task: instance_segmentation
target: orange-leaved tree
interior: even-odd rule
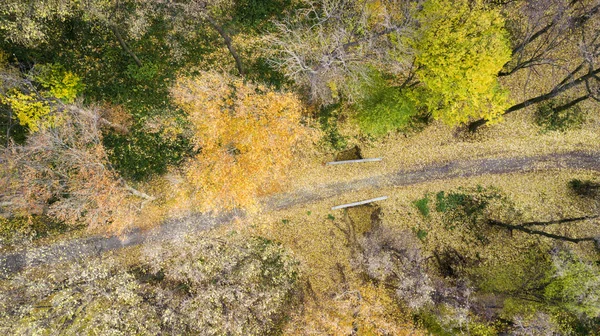
[[[257,198],[273,190],[284,180],[286,172],[293,158],[293,149],[306,134],[306,130],[301,124],[302,105],[296,95],[290,93],[276,92],[264,86],[250,83],[238,77],[210,71],[202,72],[193,78],[180,78],[172,89],[173,100],[187,113],[194,129],[193,142],[200,153],[186,166],[186,175],[195,195],[199,190],[200,206],[203,210],[230,209],[237,207],[252,210],[257,210]]]
[[[140,205],[154,198],[130,187],[111,167],[102,140],[101,125],[123,127],[100,117],[97,107],[84,108],[74,105],[63,105],[60,111],[55,111],[56,117],[51,125],[42,120],[37,125],[37,131],[30,134],[25,143],[21,144],[10,142],[6,148],[0,148],[0,212],[8,217],[38,215],[43,214],[70,225],[85,224],[90,230],[119,233],[134,225]]]

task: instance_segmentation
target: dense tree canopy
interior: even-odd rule
[[[600,0],[5,0],[0,2],[0,331],[6,334],[341,335],[600,335],[600,184],[599,180]],[[333,205],[387,194],[386,201],[340,210]],[[109,255],[89,255],[117,248]]]
[[[285,178],[286,169],[292,161],[292,151],[305,132],[300,124],[302,107],[299,100],[294,94],[277,92],[263,86],[246,83],[241,79],[230,75],[213,72],[203,72],[197,77],[180,79],[172,92],[175,102],[187,112],[194,129],[194,143],[200,153],[186,168],[188,181],[201,193],[202,203],[208,208],[222,207],[230,209],[236,206],[251,207],[256,205],[257,197],[266,193]]]
[[[0,331],[21,334],[61,333],[66,335],[93,334],[128,334],[151,335],[165,334],[240,335],[262,335],[277,332],[280,323],[293,303],[298,280],[297,262],[279,245],[263,238],[225,237],[188,237],[179,243],[164,243],[148,248],[135,269],[128,269],[126,264],[114,257],[98,258],[53,269],[45,277],[32,272],[26,272],[0,284]]]
[[[464,123],[472,119],[484,118],[488,120],[497,120],[508,106],[506,93],[500,86],[497,80],[497,75],[511,56],[503,19],[498,10],[488,8],[482,1],[456,1],[452,2],[428,0],[419,14],[420,27],[414,46],[416,54],[417,77],[427,89],[426,104],[436,119],[440,119],[451,125]]]

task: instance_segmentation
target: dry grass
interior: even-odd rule
[[[315,299],[309,301],[303,312],[295,315],[292,321],[292,333],[298,332],[297,326],[314,322],[315,316],[326,319],[331,318],[329,310],[323,307],[337,307],[340,326],[348,321],[342,319],[345,313],[345,301],[339,301],[340,293],[354,290],[364,295],[367,291],[368,286],[353,269],[350,261],[351,251],[344,235],[335,225],[343,225],[344,210],[333,211],[329,209],[335,205],[383,195],[390,196],[388,200],[378,203],[383,211],[383,223],[409,230],[419,226],[424,220],[412,202],[428,193],[455,189],[459,187],[492,186],[497,187],[512,200],[523,214],[523,220],[548,220],[586,215],[598,210],[598,202],[577,197],[568,189],[568,181],[574,178],[583,179],[600,179],[600,174],[589,172],[561,170],[563,171],[545,171],[523,174],[487,175],[475,177],[436,181],[412,186],[387,188],[383,190],[369,189],[352,192],[336,197],[284,210],[260,214],[238,221],[232,226],[223,226],[219,230],[229,231],[233,230],[249,235],[259,235],[282,243],[286,248],[290,249],[301,263],[301,270],[314,292]],[[388,307],[382,311],[383,316],[394,316],[407,326],[407,315],[396,305],[396,311]],[[388,293],[379,291],[380,300],[389,300]],[[425,244],[426,254],[429,248],[435,248],[435,243]],[[355,324],[360,324],[360,314],[356,314]],[[411,334],[418,333],[418,330],[407,327]],[[584,243],[576,247],[585,250]],[[359,310],[359,306],[353,305],[354,309]],[[384,317],[380,323],[387,323]]]
[[[356,129],[348,123],[342,125],[342,133],[350,136],[349,145],[360,145],[364,157],[383,157],[383,162],[333,166],[323,166],[324,163],[333,159],[335,153],[324,150],[308,153],[297,159],[295,167],[288,173],[291,177],[288,186],[289,191],[324,183],[349,181],[355,179],[379,175],[403,169],[416,168],[431,164],[484,157],[489,158],[531,156],[580,150],[600,150],[600,114],[596,108],[590,104],[587,108],[588,121],[579,129],[563,133],[555,132],[541,133],[538,127],[533,124],[533,111],[520,111],[506,117],[504,122],[486,128],[469,140],[456,135],[455,130],[437,121],[415,136],[407,137],[401,134],[393,134],[376,141],[361,141]]]
[[[311,282],[314,290],[319,295],[326,295],[336,292],[340,285],[338,263],[347,270],[351,269],[349,262],[350,253],[343,234],[335,225],[343,220],[343,210],[331,211],[333,205],[385,195],[391,197],[379,204],[383,211],[383,222],[406,229],[413,229],[423,218],[412,204],[414,200],[421,198],[427,193],[479,185],[498,187],[514,202],[522,213],[525,220],[549,220],[570,217],[582,216],[598,210],[598,205],[593,201],[580,198],[571,193],[567,184],[572,178],[587,179],[600,179],[600,174],[588,172],[576,172],[564,170],[521,174],[489,175],[449,180],[442,180],[412,186],[387,188],[383,190],[369,189],[352,192],[330,199],[310,204],[305,204],[289,209],[260,214],[238,222],[232,227],[222,227],[223,230],[236,230],[247,234],[263,236],[278,241],[294,252],[303,265],[303,271]]]

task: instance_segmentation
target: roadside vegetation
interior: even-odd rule
[[[233,222],[207,231],[174,237],[102,256],[25,270],[0,279],[0,330],[12,334],[66,334],[349,335],[457,334],[478,335],[600,335],[600,163],[590,158],[589,170],[558,169],[463,177],[460,162],[469,159],[519,159],[573,153],[591,157],[600,151],[600,43],[600,3],[591,0],[495,1],[292,0],[90,1],[78,2],[9,0],[0,5],[0,252],[21,251],[77,236],[122,235],[138,230],[152,230],[175,218],[183,222],[195,212],[218,214],[235,210],[242,214]],[[342,190],[334,197],[312,203],[299,200],[289,209],[267,211],[260,206],[273,195],[316,193],[322,187],[446,163],[459,177],[394,188],[364,183],[361,190]],[[388,201],[341,211],[329,211],[333,205],[388,194]],[[324,166],[326,161],[381,156],[384,161],[359,165]]]

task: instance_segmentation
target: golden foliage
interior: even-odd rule
[[[35,93],[26,94],[14,89],[9,91],[7,95],[0,97],[0,102],[4,104],[9,105],[21,125],[26,126],[33,132],[39,131],[40,123],[42,127],[53,125],[54,119],[50,115],[51,109],[50,105]]]
[[[248,209],[256,209],[257,197],[271,191],[284,179],[287,168],[292,161],[293,155],[292,150],[306,132],[300,124],[302,107],[299,100],[294,94],[277,92],[260,85],[246,83],[240,78],[214,72],[203,72],[193,78],[180,78],[172,90],[172,94],[176,103],[188,114],[194,129],[193,141],[200,154],[186,166],[187,179],[193,188],[202,192],[201,208],[206,209],[224,208],[229,209],[239,206]]]
[[[498,85],[497,74],[510,59],[511,53],[504,28],[504,21],[499,11],[488,7],[481,1],[468,1],[464,0],[452,2],[430,0],[425,2],[420,17],[422,25],[414,46],[417,51],[416,63],[418,67],[416,71],[417,76],[429,92],[425,102],[435,118],[439,119],[450,125],[468,122],[470,118],[484,118],[491,121],[499,121],[502,114],[509,105],[506,92]]]

